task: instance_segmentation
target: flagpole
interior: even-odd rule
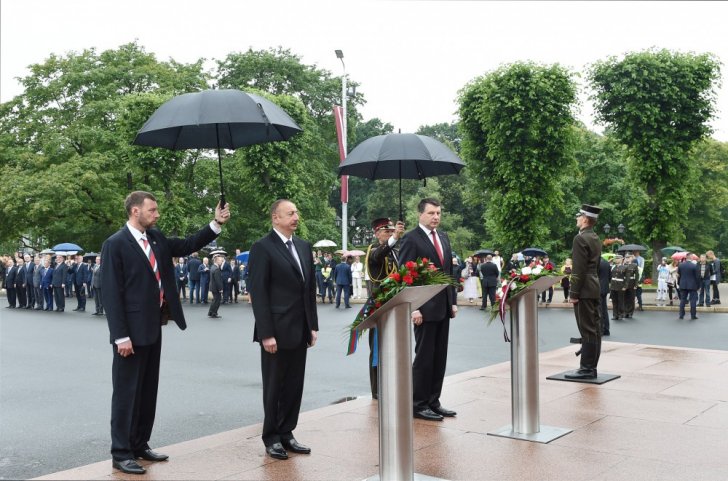
[[[343,51],[339,50],[335,50],[337,57],[341,60],[343,70],[342,79],[342,116],[341,123],[342,129],[341,144],[343,148],[343,156],[340,161],[343,162],[347,154],[347,104],[346,99],[347,79],[345,65],[343,58]],[[348,176],[342,175],[341,181],[342,223],[341,221],[342,233],[342,249],[346,251],[348,248],[348,188]]]

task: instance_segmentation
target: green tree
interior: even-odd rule
[[[630,205],[630,212],[636,222],[634,226],[643,241],[652,246],[654,267],[658,264],[661,249],[666,246],[667,240],[676,237],[686,224],[685,219],[693,186],[689,181],[694,175],[695,163],[689,154],[696,144],[710,133],[708,122],[714,114],[715,88],[719,75],[719,64],[711,54],[676,53],[664,49],[625,54],[624,58],[613,57],[596,63],[589,69],[588,76],[595,93],[593,97],[598,120],[610,127],[612,136],[628,148],[628,171],[638,191]]]
[[[572,110],[576,101],[576,89],[570,72],[558,65],[543,66],[532,63],[516,63],[501,68],[473,81],[462,89],[459,100],[460,128],[462,135],[462,151],[471,183],[471,203],[485,204],[484,219],[488,240],[507,253],[531,245],[544,245],[549,239],[549,227],[555,207],[562,203],[563,197],[559,182],[573,165],[571,152],[574,118]]]

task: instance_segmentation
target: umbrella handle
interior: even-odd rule
[[[221,193],[220,196],[220,205],[221,209],[225,207],[226,203],[225,193]]]

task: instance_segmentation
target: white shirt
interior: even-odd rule
[[[293,243],[293,237],[288,238],[280,232],[273,228],[274,232],[278,235],[285,245],[289,240],[293,244],[293,249],[289,249],[292,251],[294,259],[295,259],[299,267],[299,269],[303,277],[303,271],[301,262],[294,244]],[[287,250],[288,248],[287,244],[286,246]]]

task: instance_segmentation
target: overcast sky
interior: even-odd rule
[[[368,103],[362,111],[365,120],[376,116],[404,132],[414,132],[419,126],[455,120],[457,92],[469,81],[505,63],[530,60],[545,64],[558,63],[581,73],[593,61],[652,47],[701,53],[711,52],[724,64],[728,62],[728,2],[510,2],[290,0],[263,1],[137,0],[1,0],[0,5],[0,101],[6,101],[22,92],[15,78],[27,75],[27,65],[43,62],[51,53],[62,54],[94,47],[100,52],[136,40],[148,51],[155,53],[160,60],[174,59],[181,62],[192,62],[200,58],[221,59],[230,52],[282,46],[301,56],[304,63],[314,65],[340,75],[343,69],[333,50],[343,49],[348,75],[357,82]],[[712,123],[715,138],[728,142],[728,86],[718,89],[717,118]],[[587,91],[582,91],[579,118],[596,131]]]

